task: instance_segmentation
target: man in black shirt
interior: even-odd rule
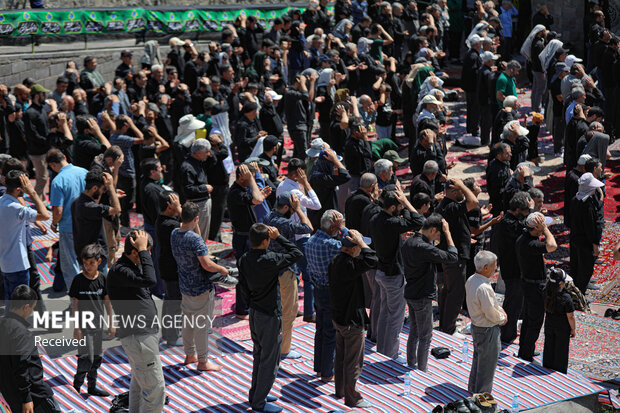
[[[310,174],[309,180],[310,184],[315,190],[320,202],[321,206],[320,210],[312,210],[308,211],[308,215],[312,223],[313,227],[318,228],[320,225],[320,220],[323,214],[326,210],[333,209],[339,210],[336,194],[336,188],[341,185],[346,184],[351,178],[349,172],[342,163],[341,159],[333,149],[324,149],[314,164]]]
[[[178,279],[178,270],[175,258],[172,253],[170,237],[173,230],[180,227],[180,215],[182,210],[179,198],[176,193],[169,191],[161,191],[158,195],[158,203],[161,214],[157,217],[155,225],[156,234],[159,240],[159,257],[158,264],[161,276],[164,286],[164,301],[162,307],[162,318],[168,316],[172,317],[182,314],[181,309],[181,296]],[[182,346],[182,341],[180,338],[180,329],[162,327],[162,339],[166,341],[168,346]]]
[[[570,229],[571,222],[570,205],[572,198],[577,194],[579,185],[578,182],[579,178],[586,172],[592,172],[596,163],[592,161],[592,156],[584,154],[578,158],[576,167],[567,171],[564,186],[564,224]],[[587,166],[589,167],[587,171]]]
[[[345,217],[347,221],[347,225],[349,229],[361,230],[362,214],[365,207],[373,201],[378,193],[377,177],[371,173],[364,173],[360,179],[360,187],[348,197],[345,203]]]
[[[163,411],[165,396],[165,384],[159,350],[157,311],[149,289],[156,285],[156,277],[150,252],[152,241],[146,232],[133,230],[127,235],[123,256],[111,267],[107,280],[107,287],[115,314],[121,319],[135,320],[135,324],[119,323],[116,336],[120,339],[123,349],[127,355],[132,372],[129,396],[129,411]]]
[[[549,87],[551,97],[553,117],[553,130],[552,132],[554,144],[554,153],[560,153],[564,137],[565,120],[564,111],[564,105],[561,86],[563,79],[569,74],[570,68],[563,62],[557,62],[554,67],[555,69],[555,73],[552,78]]]
[[[378,261],[375,253],[367,244],[370,240],[364,239],[358,231],[354,230],[343,231],[342,252],[334,257],[328,268],[329,286],[330,299],[332,303],[332,317],[336,332],[335,379],[335,393],[337,398],[345,397],[345,405],[355,408],[367,408],[371,405],[363,399],[361,394],[356,390],[356,382],[361,374],[363,365],[364,349],[364,329],[369,320],[366,314],[364,302],[363,275],[369,270],[376,267]]]
[[[425,162],[421,173],[413,178],[410,188],[410,201],[412,201],[414,196],[419,193],[426,193],[431,199],[431,203],[429,211],[432,212],[439,202],[443,199],[444,195],[443,192],[436,193],[436,189],[438,179],[439,169],[437,162],[430,160]]]
[[[495,155],[488,165],[486,171],[487,187],[487,191],[489,195],[489,203],[494,206],[491,213],[495,216],[506,209],[502,202],[502,192],[511,176],[509,161],[512,155],[511,147],[507,144],[501,142],[494,145],[492,151]]]
[[[41,199],[45,200],[44,190],[49,176],[47,165],[45,161],[46,154],[50,147],[48,136],[50,132],[48,117],[44,107],[49,90],[38,84],[34,84],[31,89],[31,104],[25,112],[23,117],[24,129],[27,146],[27,152],[34,166],[36,178],[35,190]]]
[[[180,170],[180,176],[183,194],[186,200],[196,203],[200,207],[199,222],[200,234],[204,240],[207,240],[209,235],[212,203],[210,194],[213,190],[213,186],[208,183],[207,171],[216,161],[211,150],[211,145],[209,141],[205,139],[197,139],[191,143],[190,154],[181,165]]]
[[[481,46],[481,37],[474,35],[469,39],[471,47],[466,53],[463,62],[463,69],[461,79],[461,88],[466,92],[467,110],[467,120],[466,129],[467,133],[474,135],[478,135],[478,130],[480,113],[476,95],[477,77],[478,70],[481,64],[480,54]]]
[[[239,259],[239,288],[250,309],[250,315],[249,320],[254,348],[253,353],[253,366],[252,383],[249,393],[249,402],[252,408],[257,411],[280,412],[282,409],[272,403],[276,398],[268,396],[276,377],[279,365],[282,336],[282,309],[279,291],[279,273],[299,260],[303,255],[294,243],[281,236],[277,228],[258,223],[251,226],[249,233],[249,238],[252,248]],[[271,240],[275,240],[287,252],[277,253],[268,249]]]
[[[520,336],[520,343],[518,357],[531,362],[535,354],[535,344],[538,338],[545,316],[544,304],[545,298],[545,286],[547,278],[546,269],[544,261],[544,254],[552,252],[557,249],[556,241],[547,226],[543,215],[537,211],[528,215],[525,221],[526,228],[516,241],[515,247],[521,275],[524,300],[522,313],[523,319]],[[545,238],[545,243],[538,240],[542,234]]]
[[[274,155],[278,152],[280,145],[278,138],[272,135],[268,135],[263,141],[263,152],[259,155],[260,161],[268,163],[263,168],[267,175],[265,178],[265,183],[272,188],[272,192],[267,199],[270,206],[273,207],[276,201],[276,191],[278,186],[285,178],[279,174],[278,168],[273,160]]]
[[[593,286],[590,282],[593,273],[595,260],[600,255],[600,245],[604,224],[603,200],[604,196],[602,190],[604,184],[594,177],[592,173],[588,172],[579,177],[578,193],[572,199],[570,205],[571,212],[570,253],[570,268],[574,278],[575,284],[585,296],[588,288],[599,290],[600,286]]]
[[[410,167],[413,175],[416,176],[422,173],[423,167],[426,162],[430,160],[437,161],[438,165],[443,164],[445,166],[444,154],[438,144],[436,143],[437,137],[436,133],[429,129],[425,129],[419,133],[417,145],[413,149],[410,154],[409,161],[410,159]]]
[[[411,231],[417,230],[422,226],[424,219],[413,207],[400,188],[395,190],[385,190],[380,194],[384,209],[373,218],[370,224],[370,231],[379,261],[375,277],[380,293],[379,311],[376,335],[377,341],[377,351],[404,364],[405,360],[399,356],[399,334],[402,328],[405,307],[406,303],[404,297],[404,272],[400,250],[402,243],[402,234]]]
[[[515,194],[520,191],[528,191],[534,187],[532,171],[528,163],[521,163],[516,168],[508,181],[502,191],[502,204],[504,208],[508,208],[510,201]]]
[[[409,310],[410,331],[407,343],[407,364],[412,368],[427,371],[428,354],[432,337],[433,321],[432,301],[437,299],[436,286],[437,264],[446,263],[456,263],[458,259],[458,252],[452,239],[447,221],[438,214],[433,214],[426,219],[420,231],[416,233],[405,241],[401,249],[403,260],[405,278],[407,282],[404,294],[408,304]],[[434,242],[440,240],[442,232],[447,242],[447,251],[434,246]]]
[[[163,177],[163,170],[160,161],[155,158],[149,158],[142,161],[141,166],[142,174],[143,178],[140,184],[140,191],[141,207],[144,219],[144,230],[153,238],[153,245],[152,256],[155,268],[158,283],[153,292],[158,297],[163,297],[164,288],[159,267],[159,243],[155,227],[156,220],[160,213],[159,195],[164,189],[160,182]]]
[[[258,105],[254,102],[248,102],[243,105],[242,112],[243,116],[238,121],[235,126],[234,131],[233,141],[237,148],[238,158],[239,162],[244,162],[250,155],[258,139],[267,135],[266,131],[262,130],[261,124],[257,117],[258,113]]]
[[[37,299],[37,294],[33,289],[25,285],[21,285],[16,287],[11,295],[8,308],[3,318],[0,319],[0,334],[2,338],[0,342],[0,392],[13,412],[40,412],[58,413],[62,411],[55,400],[52,389],[44,379],[44,372],[33,334],[29,331],[30,324],[26,320],[33,314]]]
[[[87,245],[92,244],[97,244],[103,249],[102,261],[98,269],[105,275],[108,269],[107,260],[108,248],[103,221],[104,216],[112,216],[121,212],[121,206],[114,185],[112,176],[110,174],[94,170],[89,172],[86,176],[85,190],[80,195],[71,205],[74,244],[76,255],[81,256],[82,249]],[[111,205],[104,205],[100,203],[101,196],[106,191],[108,192]]]
[[[481,146],[488,145],[490,141],[490,134],[493,121],[493,113],[490,107],[489,94],[493,72],[494,61],[499,57],[488,50],[480,54],[481,60],[481,65],[477,75],[477,86],[476,93],[480,114]]]
[[[530,143],[528,138],[525,136],[529,133],[528,129],[521,126],[519,120],[514,120],[507,123],[504,127],[501,136],[501,142],[508,144],[511,148],[512,155],[510,161],[510,166],[512,170],[515,170],[518,164],[526,161],[527,152]]]
[[[76,121],[77,134],[75,137],[73,145],[73,164],[85,169],[89,169],[96,156],[105,152],[111,145],[108,140],[102,132],[95,118],[89,115],[78,115]]]
[[[517,238],[522,234],[525,227],[522,222],[529,214],[530,209],[535,204],[527,192],[517,192],[511,200],[508,209],[505,213],[503,218],[495,227],[495,234],[497,241],[497,254],[501,277],[505,284],[505,298],[503,304],[507,317],[507,323],[501,327],[501,342],[511,343],[517,338],[517,324],[523,305],[523,293],[521,285],[521,275],[515,247]]]
[[[293,141],[294,145],[293,157],[303,160],[306,158],[306,150],[308,146],[307,137],[307,132],[308,128],[307,123],[308,118],[311,114],[308,113],[308,102],[312,101],[314,97],[315,89],[314,85],[318,77],[315,72],[310,78],[308,87],[306,85],[307,79],[305,75],[299,74],[295,75],[294,82],[291,88],[286,91],[283,99],[285,116],[290,136]]]
[[[470,255],[471,233],[467,213],[478,206],[477,198],[470,189],[466,187],[460,179],[452,178],[446,182],[445,196],[437,207],[436,212],[442,215],[449,225],[451,234],[458,252],[458,261],[454,263],[443,263],[444,277],[444,283],[441,289],[439,298],[440,320],[440,330],[448,334],[454,334],[456,330],[456,321],[465,298],[466,265]],[[445,237],[441,243],[445,245],[446,241]]]
[[[533,76],[531,100],[531,107],[534,112],[540,112],[541,106],[546,89],[546,84],[544,72],[539,56],[545,46],[545,41],[546,31],[543,27],[539,30],[532,41],[530,49],[530,63]]]
[[[581,154],[577,152],[577,145],[580,138],[587,133],[589,127],[589,123],[586,119],[586,112],[587,110],[584,104],[577,104],[574,108],[573,116],[566,126],[564,137],[564,163],[567,171],[571,171],[575,166],[579,157]]]
[[[352,132],[351,137],[345,144],[344,155],[345,163],[350,174],[351,178],[347,186],[350,194],[358,189],[361,175],[368,172],[372,172],[372,146],[369,140],[367,131],[360,118],[351,121],[349,126]]]
[[[250,228],[257,220],[253,208],[254,205],[259,205],[264,201],[264,197],[257,185],[254,176],[254,171],[251,165],[242,164],[237,168],[236,175],[236,181],[232,184],[228,193],[227,200],[228,209],[233,231],[232,241],[232,245],[236,260],[238,261],[244,253],[250,249],[249,240],[249,234]],[[237,286],[236,295],[235,313],[237,318],[248,319],[248,306]]]

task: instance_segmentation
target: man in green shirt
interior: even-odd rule
[[[496,99],[499,107],[502,108],[504,99],[508,96],[517,96],[516,84],[515,80],[518,75],[521,68],[520,63],[515,60],[510,60],[507,64],[506,70],[498,77],[496,84]]]
[[[393,43],[393,39],[384,29],[380,24],[373,24],[370,29],[370,33],[368,37],[372,42],[370,45],[369,55],[375,60],[383,64],[383,46],[387,46]]]

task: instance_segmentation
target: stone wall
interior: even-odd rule
[[[560,1],[546,1],[549,12],[554,18],[554,24],[551,29],[562,34],[561,41],[565,43],[570,43],[574,48],[570,53],[583,57],[584,52],[583,48],[584,40],[583,26],[584,10],[584,0],[564,0]]]
[[[0,57],[0,83],[13,87],[27,77],[31,77],[49,89],[53,88],[57,77],[63,73],[67,62],[71,60],[77,61],[82,69],[84,57],[91,55],[96,57],[98,62],[98,69],[106,80],[112,80],[117,66],[121,63],[120,58],[121,49],[75,50],[71,51],[63,47],[61,52],[51,52],[28,55],[4,56]],[[134,65],[140,68],[140,59],[143,54],[143,46],[137,47],[127,47],[134,52]],[[166,56],[169,49],[166,45],[160,48],[162,59]]]

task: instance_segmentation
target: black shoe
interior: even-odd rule
[[[533,355],[534,357],[539,356],[542,354],[538,351],[534,351]]]
[[[482,411],[475,403],[471,398],[466,398],[462,400],[466,408],[468,408],[471,413],[482,413]]]
[[[612,318],[614,314],[617,311],[613,310],[615,309],[609,308],[605,311],[604,316],[605,317]]]
[[[612,317],[612,319],[616,320],[620,320],[620,310],[615,310],[617,311],[614,311],[611,317]]]
[[[461,399],[450,403],[445,407],[456,413],[470,413],[470,411],[464,403],[465,402]]]
[[[441,405],[437,405],[432,411],[432,413],[444,413],[444,407]]]
[[[81,386],[82,386],[84,382],[82,381],[75,381],[74,379],[73,385],[74,389],[79,393],[80,393]]]
[[[89,387],[88,390],[88,394],[94,396],[105,397],[109,397],[110,395],[107,391],[100,389],[96,387]]]

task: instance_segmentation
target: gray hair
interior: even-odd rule
[[[521,69],[521,65],[518,61],[514,60],[512,60],[508,62],[506,67],[508,71],[509,70],[512,69],[516,69],[520,70]]]
[[[480,271],[486,266],[490,266],[497,261],[497,255],[489,251],[484,250],[479,252],[478,252],[474,258],[474,263],[476,271]]]
[[[533,199],[544,198],[544,194],[540,189],[536,188],[530,188],[528,191],[528,193],[531,197]]]
[[[360,179],[360,187],[363,188],[369,188],[373,185],[377,183],[377,178],[374,174],[367,172],[362,175]]]
[[[544,219],[544,215],[540,212],[534,212],[529,214],[524,223],[528,229],[533,229],[535,226],[535,221],[540,218]]]
[[[190,153],[193,155],[200,151],[209,150],[211,149],[211,145],[209,141],[206,139],[197,139],[193,141],[190,149]]]
[[[332,221],[337,217],[341,215],[339,211],[332,209],[325,211],[321,217],[320,222],[320,229],[325,232],[328,233],[332,225]]]
[[[571,91],[571,97],[574,101],[575,100],[583,96],[585,96],[585,90],[581,88],[573,88]]]
[[[598,131],[598,129],[603,128],[603,124],[597,121],[594,121],[589,125],[588,130],[593,131]]]
[[[510,107],[514,109],[518,101],[518,99],[516,96],[510,95],[508,96],[506,96],[503,102],[503,106],[506,107]]]
[[[355,50],[356,52],[357,48],[356,44],[352,43],[347,43],[345,46],[346,50],[348,51]]]
[[[361,103],[368,102],[372,102],[372,99],[367,95],[361,95],[358,100]]]
[[[151,72],[159,71],[163,71],[163,66],[158,64],[154,65],[152,65],[151,68]]]
[[[389,169],[393,166],[392,162],[386,159],[379,159],[379,160],[375,162],[374,167],[375,175],[379,176],[381,173],[385,172],[389,172]]]
[[[424,163],[423,168],[423,173],[426,175],[430,175],[438,172],[439,168],[437,162],[433,160],[429,160]]]

